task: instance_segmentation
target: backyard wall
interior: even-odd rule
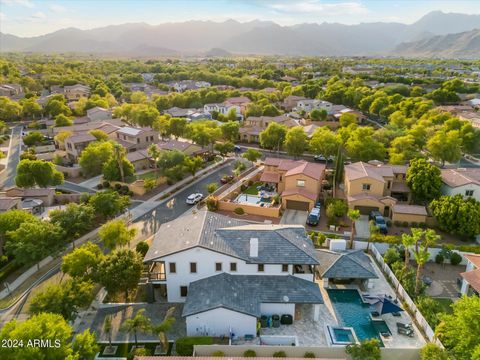
[[[223,201],[218,201],[218,210],[231,211],[233,212],[236,208],[242,208],[246,214],[254,215],[258,215],[268,217],[280,217],[280,206],[270,207],[269,208],[252,205],[229,202]]]
[[[225,345],[194,345],[194,356],[211,356],[216,351],[221,351],[225,353],[225,356],[237,356],[242,357],[245,351],[250,349],[255,351],[257,357],[272,357],[273,353],[279,351],[284,351],[288,357],[304,358],[305,352],[313,352],[316,358],[341,359],[351,359],[345,353],[344,347],[329,347],[277,346],[243,345],[235,345],[231,346]],[[420,360],[419,349],[409,348],[381,348],[382,360]]]
[[[81,169],[82,168],[77,166],[73,167],[67,167],[59,165],[55,165],[56,169],[61,172],[68,177],[80,177]]]

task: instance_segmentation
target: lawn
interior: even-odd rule
[[[152,179],[156,179],[157,177],[154,170],[149,172],[143,173],[138,175],[134,175],[130,176],[125,179],[126,183],[132,183],[137,180],[143,180]]]
[[[241,192],[249,195],[258,195],[258,192],[257,187],[263,185],[263,182],[256,182],[254,183],[245,190]]]
[[[442,307],[442,311],[448,314],[451,314],[453,311],[450,305],[454,303],[453,302],[451,299],[447,298],[435,298],[435,299]]]

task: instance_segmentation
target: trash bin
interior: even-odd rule
[[[280,316],[278,315],[272,315],[272,317],[273,327],[276,328],[280,327]]]
[[[281,317],[281,324],[286,325],[291,325],[293,323],[293,319],[292,315],[288,314],[283,314]]]
[[[261,325],[262,328],[266,328],[268,325],[268,317],[266,315],[262,315],[260,319]]]

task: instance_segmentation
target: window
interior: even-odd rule
[[[305,180],[297,180],[297,187],[305,187]]]
[[[258,272],[264,272],[264,264],[258,264],[257,268]]]
[[[387,184],[387,189],[391,189],[391,181],[388,181]]]
[[[191,264],[190,262],[190,272],[193,273],[197,273],[197,263],[192,262]]]
[[[222,263],[218,262],[216,263],[215,264],[215,271],[222,271]]]
[[[188,293],[188,287],[186,286],[180,286],[180,296],[182,297],[186,297]]]
[[[465,192],[465,196],[470,197],[472,197],[474,193],[474,190],[466,190]]]
[[[371,186],[370,184],[363,184],[362,186],[362,190],[370,190]]]
[[[176,263],[169,263],[169,272],[172,273],[176,273]]]
[[[140,143],[140,138],[137,138],[137,144]]]
[[[282,267],[282,272],[288,272],[288,268],[289,268],[288,264],[283,264]]]
[[[235,262],[231,262],[230,265],[230,271],[232,272],[236,272],[237,270],[237,263]]]

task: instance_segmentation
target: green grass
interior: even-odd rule
[[[101,348],[100,353],[102,357],[127,357],[131,350],[132,346],[136,345],[133,343],[114,343],[116,344],[112,344],[112,346],[117,346],[117,349],[116,354],[112,355],[103,355],[103,350],[109,345],[107,344],[101,344]],[[139,346],[143,345],[147,350],[150,355],[153,355],[156,347],[160,343],[145,343],[139,342],[138,344]]]
[[[258,192],[257,187],[262,185],[264,183],[262,182],[256,182],[250,186],[244,191],[242,193],[250,195],[258,195]]]
[[[451,299],[447,298],[435,298],[435,299],[442,307],[442,311],[448,314],[449,314],[453,313],[452,307],[449,305],[453,304],[453,301]]]
[[[137,180],[143,180],[152,179],[156,179],[157,177],[154,170],[150,172],[148,172],[137,175],[133,175],[128,177],[125,179],[126,183],[132,183]]]

